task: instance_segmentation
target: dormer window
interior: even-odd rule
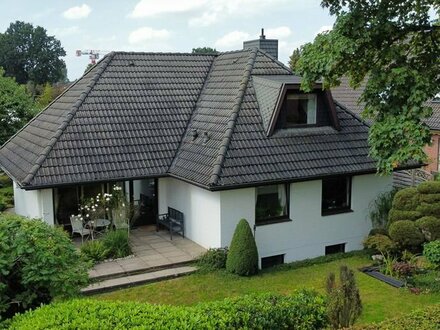
[[[310,94],[288,93],[286,97],[284,108],[285,114],[284,127],[294,127],[300,125],[315,125],[317,122],[317,101],[316,94]]]

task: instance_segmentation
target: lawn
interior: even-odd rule
[[[291,270],[275,270],[264,272],[259,275],[248,278],[239,277],[222,272],[198,273],[185,277],[107,293],[94,296],[98,299],[111,300],[129,300],[161,304],[184,305],[189,305],[205,301],[218,300],[230,296],[242,295],[253,292],[276,292],[287,294],[297,289],[306,288],[313,288],[324,293],[324,284],[326,276],[330,271],[337,272],[340,265],[345,264],[354,269],[370,264],[369,258],[362,256],[354,256],[349,258],[322,264]],[[369,323],[404,314],[416,308],[440,302],[440,294],[425,294],[415,295],[404,289],[397,289],[359,272],[355,272],[360,290],[364,308],[359,323]]]

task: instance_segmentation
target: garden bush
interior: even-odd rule
[[[291,296],[284,296],[277,294],[258,294],[226,299],[222,301],[204,303],[194,306],[170,306],[131,302],[98,301],[85,299],[47,305],[25,314],[14,317],[10,325],[10,329],[36,329],[114,329],[129,329],[133,328],[144,329],[293,329],[306,330],[321,329],[326,326],[325,303],[324,298],[309,291],[303,291]]]
[[[436,218],[432,216],[426,216],[421,218],[416,221],[416,225],[421,231],[425,237],[426,241],[434,241],[440,239],[440,219]]]
[[[338,284],[334,273],[330,273],[327,278],[326,285],[326,289],[328,296],[327,307],[329,322],[335,330],[353,325],[356,319],[361,315],[362,309],[362,305],[359,291],[357,287],[353,271],[344,265],[340,267],[340,280]]]
[[[369,216],[372,223],[374,229],[381,229],[386,231],[387,226],[388,228],[388,214],[392,207],[392,203],[397,190],[393,188],[393,190],[379,194],[375,200],[370,203],[369,208]],[[375,232],[378,233],[383,234],[383,232]]]
[[[416,209],[419,204],[419,194],[417,188],[410,187],[408,188],[402,189],[396,192],[396,193],[393,200],[392,207],[394,209],[405,211],[412,211]]]
[[[372,249],[382,254],[388,254],[392,252],[396,247],[393,241],[387,236],[379,234],[375,234],[377,235],[367,237],[364,241],[363,243],[364,247],[368,249]]]
[[[85,260],[89,260],[93,262],[93,263],[102,261],[109,257],[109,251],[101,240],[91,240],[93,241],[88,241],[83,244],[82,245],[80,249],[81,251],[81,255]]]
[[[398,210],[394,208],[390,210],[389,215],[389,225],[390,225],[394,222],[404,220],[415,221],[420,218],[422,217],[422,213],[418,211],[414,210],[413,211],[403,210]]]
[[[420,183],[417,187],[417,191],[421,194],[440,194],[440,181],[428,181]]]
[[[423,250],[423,254],[428,261],[437,268],[440,268],[440,240],[437,240],[424,244]]]
[[[415,248],[420,246],[424,242],[424,237],[420,230],[417,227],[414,222],[407,220],[403,220],[401,221],[397,221],[392,223],[389,228],[389,233],[390,237],[399,247],[404,248]]]
[[[229,272],[237,274],[241,276],[246,276],[255,274],[258,270],[258,251],[252,231],[248,223],[245,219],[241,219],[237,225],[231,243],[226,263],[226,268]]]
[[[108,251],[108,256],[112,258],[122,258],[131,255],[132,251],[129,242],[129,235],[127,230],[121,229],[119,230],[112,230],[106,233],[102,239],[103,243],[105,247]]]
[[[222,269],[226,268],[226,261],[228,252],[228,248],[209,248],[204,254],[199,257],[198,262],[199,267],[209,270]]]
[[[62,229],[53,227],[40,220],[32,220],[15,215],[5,214],[0,214],[0,272],[1,276],[0,289],[0,319],[10,317],[15,314],[38,306],[42,303],[48,303],[55,297],[71,297],[79,292],[79,288],[87,284],[88,277],[87,272],[87,265],[80,257],[68,236]]]
[[[387,229],[383,228],[372,228],[369,233],[368,236],[373,236],[378,234],[386,236],[388,236],[388,232]]]
[[[432,292],[440,292],[440,271],[432,270],[427,271],[422,273],[416,274],[411,278],[411,283],[414,287]]]
[[[440,305],[433,305],[426,308],[422,310],[416,310],[406,315],[399,317],[386,320],[380,323],[356,326],[352,329],[363,330],[416,330],[438,330],[440,323]]]

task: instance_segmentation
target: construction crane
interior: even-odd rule
[[[76,56],[89,56],[90,62],[93,65],[95,65],[97,60],[99,59],[100,55],[104,53],[108,53],[110,51],[96,50],[76,50]]]

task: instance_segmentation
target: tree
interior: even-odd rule
[[[32,24],[19,21],[10,24],[5,33],[0,34],[0,64],[4,69],[7,76],[14,77],[19,84],[24,84],[31,80],[35,84],[55,83],[66,79],[66,66],[64,61],[60,57],[65,56],[66,52],[62,47],[60,41],[53,36],[48,36],[46,30],[40,26],[34,27]]]
[[[226,265],[227,271],[242,276],[248,276],[257,273],[258,269],[258,251],[252,231],[247,220],[241,219],[237,225],[232,239],[229,252],[227,256]]]
[[[24,86],[21,86],[16,83],[13,78],[8,77],[4,77],[4,71],[0,66],[0,146],[11,136],[35,115],[36,111],[32,97],[27,93]]]
[[[84,74],[96,65],[92,63],[89,63],[86,67],[84,73]]]
[[[369,1],[347,0],[322,0],[321,6],[329,8],[331,14],[337,17],[332,30],[318,35],[312,43],[304,45],[301,57],[296,67],[299,74],[303,77],[302,88],[306,91],[311,91],[314,81],[321,79],[325,88],[339,85],[341,76],[347,76],[352,87],[359,87],[362,82],[366,81],[366,86],[359,100],[366,105],[363,115],[375,121],[369,132],[370,154],[377,162],[378,171],[388,174],[394,168],[411,160],[422,161],[427,160],[423,148],[431,140],[428,126],[423,123],[423,119],[429,116],[432,110],[423,104],[439,91],[440,79],[440,26],[432,21],[429,15],[430,7],[439,12],[440,4],[438,0],[373,0]]]
[[[218,52],[215,48],[207,47],[200,47],[196,48],[193,48],[192,51],[193,54],[218,54]]]
[[[301,55],[301,48],[296,48],[293,52],[291,56],[289,58],[289,66],[295,74],[296,72],[296,66]]]

